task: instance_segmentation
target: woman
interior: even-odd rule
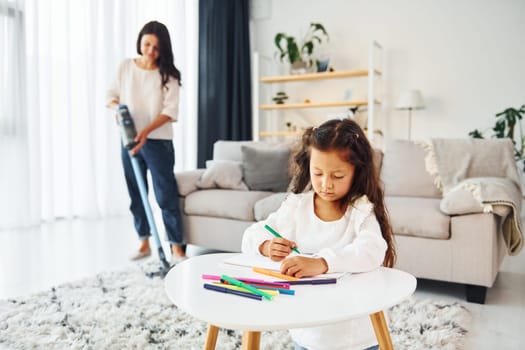
[[[179,92],[181,74],[174,64],[170,35],[164,24],[154,21],[144,25],[137,38],[137,51],[140,56],[132,59],[126,59],[121,63],[115,80],[107,93],[107,108],[116,109],[119,104],[127,105],[132,116],[138,133],[135,140],[138,144],[130,151],[138,160],[144,179],[148,169],[151,173],[153,186],[157,202],[162,211],[162,217],[170,244],[173,261],[185,259],[183,239],[182,220],[179,207],[177,183],[173,171],[175,160],[172,140],[173,134],[171,123],[176,121],[178,116]],[[130,209],[133,215],[135,227],[141,242],[138,252],[132,256],[132,261],[149,256],[152,252],[149,243],[150,229],[133,171],[128,150],[122,147],[121,156],[128,190],[131,200]]]

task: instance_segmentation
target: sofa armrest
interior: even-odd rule
[[[441,211],[448,215],[460,215],[476,213],[488,213],[492,212],[502,217],[506,217],[511,211],[512,204],[516,207],[517,213],[521,212],[521,195],[517,190],[517,185],[509,179],[505,178],[487,177],[475,177],[463,180],[450,189],[443,197],[440,204]]]
[[[176,171],[175,176],[177,181],[180,197],[184,197],[193,192],[198,190],[196,183],[201,177],[205,170],[206,169],[197,169],[193,170],[177,172]]]
[[[288,194],[287,192],[278,192],[280,193],[275,193],[269,196],[259,200],[254,204],[254,216],[256,221],[266,220],[269,215],[274,212],[278,210]]]

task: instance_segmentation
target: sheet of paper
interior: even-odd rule
[[[267,257],[259,255],[251,254],[239,254],[232,257],[225,259],[222,263],[228,264],[246,267],[252,268],[253,267],[259,267],[279,272],[280,270],[281,262],[277,262],[273,261]],[[343,273],[328,273],[316,276],[313,278],[338,278],[344,275],[346,273],[342,272]],[[298,254],[294,254],[292,255],[305,256],[310,256],[312,255]]]

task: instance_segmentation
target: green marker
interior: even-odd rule
[[[223,280],[231,284],[232,285],[240,287],[245,289],[257,295],[263,296],[264,298],[268,300],[272,300],[273,297],[269,294],[262,291],[252,286],[230,277],[226,275],[221,275],[221,280]]]
[[[271,227],[267,225],[263,226],[271,233],[276,237],[279,238],[283,238],[280,234],[271,228]],[[299,250],[295,247],[292,247],[291,249],[298,254],[300,254]]]

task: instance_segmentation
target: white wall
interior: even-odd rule
[[[444,0],[438,1],[418,0],[252,0],[253,49],[264,55],[273,57],[276,51],[273,41],[276,32],[282,32],[298,36],[305,32],[310,22],[321,22],[330,34],[331,65],[337,70],[367,68],[367,43],[372,39],[379,41],[384,47],[383,103],[381,108],[386,138],[407,138],[407,111],[396,110],[395,105],[401,92],[410,88],[418,88],[423,92],[427,109],[413,112],[412,137],[416,139],[435,137],[467,137],[467,133],[476,128],[487,130],[486,135],[490,136],[495,114],[508,107],[518,107],[525,103],[525,20],[525,0]],[[310,94],[331,93],[336,100],[343,98],[340,87],[322,87],[318,85]],[[352,94],[361,94],[363,88],[355,87]],[[288,84],[283,88],[293,92],[296,87]],[[316,113],[311,110],[296,113]],[[280,66],[275,58],[275,67]]]

